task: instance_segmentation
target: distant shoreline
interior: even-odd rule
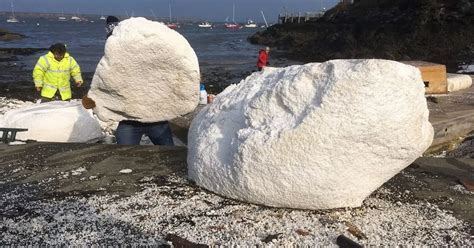
[[[31,19],[32,18],[41,18],[56,19],[60,16],[64,16],[68,21],[73,16],[77,16],[84,17],[88,19],[91,19],[105,22],[105,20],[100,20],[101,15],[97,14],[73,13],[48,13],[26,12],[15,12],[15,16],[20,19],[25,18]],[[179,16],[179,22],[187,22],[199,24],[208,18],[191,17]],[[142,15],[134,17],[143,17],[152,20],[167,22],[169,17],[167,16],[159,16],[157,17],[149,15]],[[0,18],[8,18],[11,14],[11,12],[4,11],[0,11]],[[131,17],[121,14],[112,14],[117,17],[121,20],[126,19]],[[206,20],[215,23],[220,23],[224,24],[226,21]],[[239,22],[242,24],[246,23],[246,21]],[[104,14],[104,16],[110,16],[105,14]],[[262,22],[258,24],[263,24]]]

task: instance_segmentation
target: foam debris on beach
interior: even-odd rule
[[[2,97],[0,97],[0,115],[3,115],[10,110],[16,109],[23,106],[33,105],[35,103],[28,101],[22,101],[17,99]]]
[[[116,245],[125,244],[148,245],[159,245],[168,244],[167,237],[176,236],[195,244],[218,245],[275,245],[279,246],[290,245],[328,246],[335,245],[336,238],[342,234],[363,245],[384,245],[388,244],[409,245],[442,245],[469,246],[473,245],[469,232],[469,224],[457,219],[448,211],[439,209],[436,205],[425,202],[402,203],[391,198],[396,198],[396,194],[389,189],[381,188],[368,198],[360,208],[325,211],[311,211],[271,208],[241,203],[223,198],[197,188],[183,178],[172,176],[167,178],[165,185],[159,186],[152,183],[143,183],[143,190],[129,197],[121,197],[116,195],[38,199],[31,199],[27,202],[21,202],[19,195],[31,194],[33,188],[18,188],[2,196],[1,200],[2,210],[0,227],[3,233],[0,239],[0,245],[14,244],[19,245]],[[403,197],[409,198],[410,192],[403,192]]]

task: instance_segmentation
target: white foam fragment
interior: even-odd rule
[[[193,121],[189,133],[188,174],[199,186],[231,198],[269,206],[312,209],[321,209],[360,206],[366,197],[385,182],[411,163],[429,147],[433,138],[433,129],[428,120],[429,113],[424,94],[424,86],[419,70],[411,66],[388,60],[335,60],[320,64],[310,64],[279,69],[270,69],[253,74],[236,86],[231,86],[216,97],[214,103],[202,110]]]
[[[127,120],[135,120],[143,122],[154,122],[172,119],[190,112],[197,106],[199,98],[199,90],[200,74],[198,60],[194,51],[185,38],[177,32],[160,23],[147,20],[143,18],[131,18],[121,22],[115,29],[112,36],[108,38],[105,48],[105,54],[100,61],[95,73],[88,96],[96,102],[95,112],[101,120],[105,122]]]
[[[448,92],[450,92],[457,91],[469,88],[472,86],[472,80],[471,76],[462,74],[457,74],[449,73],[447,74]]]
[[[5,113],[0,119],[0,127],[17,128],[25,128],[29,130],[25,132],[18,132],[16,138],[20,140],[32,140],[52,142],[93,142],[101,139],[103,135],[100,125],[93,116],[91,111],[84,109],[79,101],[74,100],[69,102],[56,101],[45,103],[29,105],[11,110]]]
[[[27,102],[15,99],[12,99],[4,97],[0,97],[0,115],[2,115],[9,111],[10,110],[18,108],[24,106],[32,105],[34,103],[32,102]]]
[[[80,175],[84,172],[86,172],[87,171],[85,167],[80,167],[76,169],[71,171],[71,174],[75,176]]]
[[[124,174],[128,174],[132,173],[132,170],[130,169],[123,169],[119,171],[120,173]]]

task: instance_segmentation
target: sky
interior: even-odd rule
[[[72,13],[87,14],[110,15],[119,15],[124,16],[133,14],[133,16],[152,16],[152,13],[159,17],[169,17],[168,5],[171,5],[173,18],[192,18],[198,20],[224,21],[226,17],[232,18],[232,7],[235,3],[235,20],[242,22],[250,18],[257,22],[264,22],[260,12],[262,9],[268,21],[276,21],[279,13],[290,12],[312,12],[320,10],[322,8],[330,8],[336,4],[339,0],[0,0],[0,11],[10,11],[13,2],[15,12]]]

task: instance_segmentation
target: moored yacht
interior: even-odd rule
[[[179,24],[177,23],[173,23],[172,20],[171,5],[170,3],[169,5],[169,22],[165,24],[168,28],[175,29],[180,28]]]
[[[238,24],[236,23],[225,23],[225,27],[229,29],[238,29],[242,27]]]
[[[11,10],[12,16],[11,16],[5,21],[8,23],[18,23],[19,21],[15,16],[13,7],[13,3],[11,1]]]
[[[202,21],[199,25],[198,23],[198,27],[205,28],[211,28],[212,26],[212,24],[211,24],[207,21],[203,22]]]
[[[168,28],[175,29],[180,28],[179,24],[177,23],[167,23],[165,24]]]
[[[257,24],[255,23],[250,19],[248,20],[246,25],[243,25],[247,28],[256,28],[257,26]]]
[[[61,14],[58,18],[58,21],[67,21],[67,19],[62,12]]]
[[[240,25],[235,22],[235,3],[233,6],[233,10],[232,23],[226,23],[224,24],[226,28],[231,29],[240,29],[241,27]]]
[[[9,18],[5,21],[8,23],[17,23],[20,21],[18,19],[13,16]]]

